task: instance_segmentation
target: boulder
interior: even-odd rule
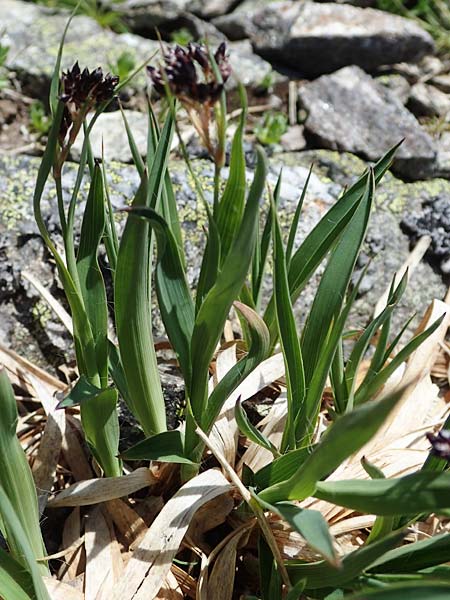
[[[331,75],[325,75],[312,82],[301,85],[299,92],[300,105],[307,111],[305,130],[311,142],[320,147],[351,152],[370,160],[377,160],[391,147],[404,138],[404,142],[398,152],[393,168],[405,178],[414,180],[430,177],[434,172],[436,148],[431,138],[414,117],[391,92],[356,66],[344,68]]]
[[[253,16],[253,23],[256,27],[256,32],[252,34],[252,41],[256,52],[271,62],[282,64],[307,77],[316,77],[322,74],[332,72],[347,65],[355,64],[367,70],[373,70],[382,65],[397,63],[402,61],[415,62],[434,50],[434,44],[431,36],[411,20],[370,8],[365,9],[345,4],[283,1],[272,3],[265,9]]]
[[[436,87],[425,83],[419,82],[414,85],[411,89],[409,98],[408,107],[415,116],[420,117],[425,116],[428,117],[444,117],[450,116],[450,95],[442,91]]]
[[[5,66],[9,69],[14,70],[23,82],[27,83],[35,95],[45,95],[53,72],[62,35],[70,13],[63,11],[55,14],[39,5],[18,0],[1,0],[1,25],[4,35],[2,42],[10,47]],[[126,52],[134,59],[136,66],[159,50],[158,42],[127,33],[118,34],[101,27],[97,22],[86,16],[75,16],[68,30],[62,60],[62,68],[69,68],[78,60],[81,67],[95,68],[101,65],[105,71],[114,70],[118,59]],[[143,73],[132,81],[131,87],[142,87],[146,81]]]

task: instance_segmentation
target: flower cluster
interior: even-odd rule
[[[69,129],[71,130],[69,143],[73,143],[82,121],[88,112],[94,108],[99,104],[112,98],[119,80],[119,78],[108,73],[104,75],[101,66],[91,71],[86,68],[81,71],[77,61],[73,67],[62,75],[62,84],[63,92],[60,98],[65,105],[59,136],[61,145],[63,145]]]
[[[224,111],[219,110],[214,113],[213,108],[217,106],[226,82],[231,75],[231,67],[228,60],[226,44],[222,43],[215,52],[213,61],[204,45],[190,43],[186,49],[179,46],[168,49],[164,55],[164,64],[158,67],[148,66],[147,71],[153,86],[160,95],[165,95],[168,86],[171,94],[181,102],[208,152],[219,167],[223,165],[225,155],[223,135],[219,134],[219,130],[223,130],[225,119]],[[211,132],[211,126],[214,122],[214,117],[217,129],[215,139]]]
[[[448,461],[450,461],[450,430],[440,430],[437,435],[427,433],[427,437],[432,446],[431,452],[436,456],[446,459]]]
[[[182,103],[191,105],[196,103],[213,105],[220,97],[224,84],[228,79],[231,73],[231,69],[226,52],[226,44],[222,43],[215,52],[214,59],[220,72],[222,81],[217,80],[208,52],[204,46],[190,43],[186,49],[179,46],[169,49],[164,55],[165,66],[158,68],[147,66],[148,74],[157,92],[164,96],[166,83],[169,86],[171,93],[179,99]]]

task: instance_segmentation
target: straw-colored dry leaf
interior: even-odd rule
[[[182,486],[178,491],[166,504],[136,549],[115,589],[114,600],[149,600],[155,597],[161,588],[193,516],[200,506],[214,498],[231,490],[231,486],[219,470],[208,470],[195,477]]]
[[[205,533],[224,523],[234,506],[234,500],[228,495],[222,495],[213,499],[209,502],[201,507],[194,516],[191,522],[188,533],[189,537],[195,541],[198,544],[201,537]]]
[[[196,596],[196,580],[177,565],[173,564],[171,568],[171,571],[175,576],[180,587],[180,588],[185,596],[194,600],[198,600]]]
[[[87,517],[85,529],[86,564],[85,575],[85,600],[106,600],[110,598],[115,581],[113,564],[114,562],[114,538],[111,534],[111,530],[105,518],[101,507],[96,506],[89,513]]]
[[[85,563],[85,557],[84,544],[76,549],[72,550],[73,545],[81,538],[81,529],[80,508],[76,507],[66,519],[63,527],[62,546],[68,549],[65,554],[65,561],[62,565],[58,574],[58,578],[64,581],[70,581],[76,578],[77,574],[84,569]]]
[[[235,398],[232,393],[224,404],[212,428],[210,436],[215,442],[227,459],[230,464],[234,465],[237,445],[238,429],[234,414]],[[219,353],[216,360],[216,369],[213,378],[214,386],[226,375],[237,362],[236,353],[236,346],[233,345],[226,348]]]
[[[157,600],[183,600],[184,596],[175,576],[170,570],[163,585],[156,597]]]
[[[127,503],[120,499],[113,499],[105,502],[105,508],[113,521],[118,531],[125,541],[128,546],[130,546],[143,536],[147,530],[146,524],[142,518]]]
[[[81,442],[78,432],[76,421],[71,415],[67,414],[66,417],[66,424],[65,435],[62,441],[62,449],[65,460],[69,467],[71,473],[76,481],[83,481],[89,479],[93,476],[93,472],[90,466]]]
[[[54,481],[61,451],[63,439],[65,435],[66,425],[65,411],[56,409],[57,403],[55,399],[49,394],[47,386],[43,385],[39,379],[30,374],[29,377],[34,388],[47,416],[47,420],[39,445],[37,454],[33,464],[33,476],[38,494],[39,509],[41,514],[43,512]]]
[[[63,506],[75,506],[90,505],[126,496],[146,487],[150,486],[156,482],[154,477],[149,469],[145,467],[142,467],[129,474],[121,477],[101,478],[80,481],[74,484],[60,493],[53,499],[49,501],[49,505],[53,508]]]
[[[44,582],[46,586],[50,596],[51,600],[85,600],[85,596],[81,591],[70,585],[50,577],[44,577]]]
[[[287,415],[287,399],[286,394],[284,391],[270,409],[269,413],[258,425],[264,436],[270,440],[276,447],[280,446]],[[237,472],[241,474],[244,463],[251,469],[256,472],[273,460],[273,454],[257,444],[251,442],[243,455],[237,467]]]
[[[249,534],[254,525],[254,521],[234,533],[225,544],[220,544],[220,551],[214,554],[214,563],[208,577],[207,598],[218,600],[232,600],[236,568],[237,551],[241,544],[245,544],[248,539]]]

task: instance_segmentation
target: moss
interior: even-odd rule
[[[33,307],[32,310],[32,314],[34,319],[39,322],[40,326],[44,329],[48,323],[53,317],[52,311],[48,305],[43,299],[39,299]]]

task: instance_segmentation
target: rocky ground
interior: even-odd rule
[[[445,296],[450,256],[450,57],[437,52],[433,38],[414,21],[370,8],[370,0],[340,2],[229,0],[125,0],[113,6],[127,33],[116,33],[87,16],[75,16],[67,37],[62,66],[69,67],[78,59],[81,65],[122,72],[152,56],[159,48],[155,27],[164,40],[207,37],[211,44],[227,39],[234,77],[230,83],[230,112],[236,108],[235,82],[242,81],[249,91],[251,118],[248,133],[248,175],[251,179],[254,133],[266,115],[275,111],[286,114],[287,131],[267,147],[270,157],[270,179],[273,183],[282,165],[285,176],[281,196],[282,222],[288,226],[311,164],[315,165],[298,234],[299,242],[346,187],[363,171],[368,161],[374,161],[401,138],[405,139],[392,169],[378,190],[375,210],[359,268],[373,258],[352,319],[354,325],[363,325],[393,276],[420,237],[431,234],[431,244],[425,259],[414,271],[397,323],[403,322],[411,313],[423,311],[432,298]],[[62,301],[62,293],[51,262],[38,235],[32,215],[32,193],[46,132],[45,100],[59,42],[68,13],[17,0],[0,0],[1,47],[9,47],[0,74],[0,341],[53,370],[70,360],[69,341],[64,329],[22,273],[27,270]],[[93,151],[100,156],[102,136],[105,143],[113,203],[120,204],[130,198],[138,185],[117,104],[115,110],[103,115],[93,132]],[[174,150],[171,168],[184,230],[191,281],[194,286],[200,268],[198,246],[205,218],[185,169]],[[120,95],[140,149],[145,153],[145,77],[141,75]],[[189,146],[207,191],[211,189],[212,166],[192,140]],[[50,189],[44,199],[45,217],[53,234],[58,235],[56,200]],[[64,185],[66,194],[75,177],[74,164],[66,169]],[[303,316],[313,293],[312,286],[298,308],[299,319]],[[71,159],[76,162],[80,146],[75,147]]]

